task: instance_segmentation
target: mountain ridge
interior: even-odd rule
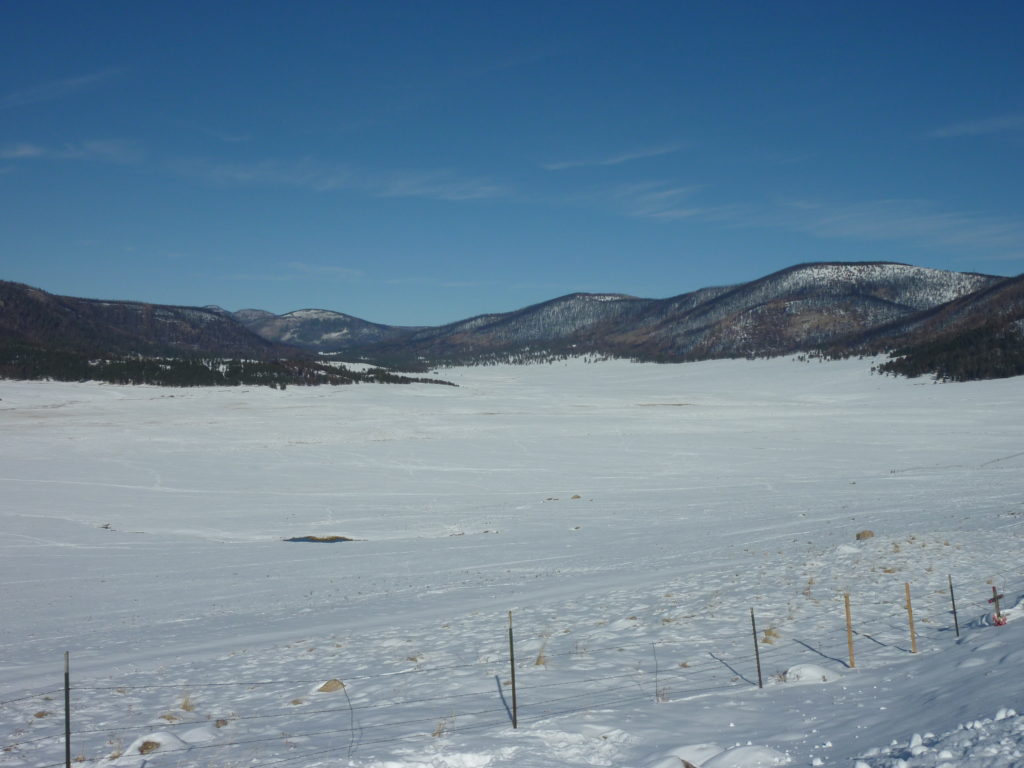
[[[3,343],[85,351],[94,354],[234,355],[263,360],[279,358],[362,360],[420,371],[429,366],[549,359],[552,355],[591,354],[664,362],[733,357],[765,357],[800,352],[821,352],[834,356],[895,351],[984,327],[999,336],[1000,345],[1013,344],[1013,323],[1024,324],[1024,276],[1016,278],[933,269],[895,262],[812,262],[794,265],[745,283],[707,287],[657,300],[618,293],[570,293],[507,312],[482,314],[438,326],[390,326],[328,309],[304,308],[278,315],[253,307],[232,312],[217,306],[187,307],[54,296],[31,286],[0,281],[0,339]]]
[[[436,362],[455,363],[503,355],[520,355],[540,347],[549,352],[583,351],[649,360],[676,361],[724,357],[764,356],[821,347],[858,330],[901,319],[1006,279],[977,273],[959,273],[885,262],[821,262],[796,265],[747,283],[703,288],[663,299],[650,299],[618,294],[572,293],[505,313],[485,314],[413,332],[397,332],[365,349],[354,343],[347,351],[422,358]],[[338,351],[325,344],[325,351]]]

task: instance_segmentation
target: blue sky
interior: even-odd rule
[[[658,297],[748,280],[805,260],[892,260],[939,268],[1013,275],[1024,272],[1024,60],[1020,51],[1024,4],[1017,2],[505,2],[15,2],[0,4],[0,276],[66,295],[286,311],[318,306],[389,324],[438,324],[485,312],[510,310],[576,290]]]

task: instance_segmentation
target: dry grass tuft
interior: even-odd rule
[[[781,637],[777,630],[770,627],[764,630],[762,639],[760,643],[772,645],[778,639]]]
[[[51,715],[52,713],[48,711],[42,710],[44,711],[39,711],[34,714],[34,717],[39,719],[47,717]]]
[[[337,679],[332,679],[327,681],[317,688],[317,691],[327,693],[335,692],[346,688],[343,682]]]
[[[455,721],[455,715],[453,714],[440,720],[431,734],[432,737],[439,738],[447,733]]]
[[[547,663],[547,658],[545,654],[546,646],[549,638],[545,637],[536,657],[534,664],[534,666],[541,666],[546,667]]]
[[[190,694],[186,693],[181,703],[180,708],[187,712],[195,712],[195,706],[190,697]]]
[[[161,746],[159,742],[149,740],[145,740],[138,748],[139,753],[143,755],[149,754],[157,750]]]
[[[815,580],[813,576],[810,576],[805,587],[802,592],[803,595],[807,597],[811,597],[811,587],[815,585]]]

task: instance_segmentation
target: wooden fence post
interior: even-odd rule
[[[659,687],[659,667],[656,650],[656,642],[651,642],[654,661],[654,678],[655,702],[659,702],[664,700],[662,697]]]
[[[850,668],[855,668],[855,662],[853,638],[850,599],[849,593],[844,593],[845,613],[848,644],[849,662]]]
[[[514,729],[517,729],[517,702],[516,687],[515,664],[514,646],[512,616],[512,612],[509,610],[508,615],[509,627],[508,631],[511,675],[512,717],[512,724]]]
[[[71,734],[70,691],[70,669],[69,652],[66,651],[64,661],[64,690],[65,712],[65,760],[66,768],[71,768],[71,744],[70,740]]]
[[[759,651],[756,625],[753,608],[751,608],[750,613],[752,626],[754,645],[756,663],[758,676],[758,682],[759,688],[763,688],[763,682]]]
[[[993,623],[997,626],[1001,626],[1007,623],[1000,610],[1000,605],[999,601],[1004,598],[1004,594],[999,594],[997,588],[993,584],[992,589],[993,597],[987,602],[994,603],[995,611],[993,619]]]
[[[910,584],[905,582],[906,607],[908,614],[908,618],[911,641],[911,653],[917,653],[916,633],[915,630],[912,605],[911,599]]]
[[[949,589],[952,607],[956,637],[959,638],[960,636],[954,590],[951,575],[948,576],[949,584]]]

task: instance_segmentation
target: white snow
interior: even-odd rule
[[[818,684],[832,682],[841,678],[835,670],[825,668],[817,664],[804,663],[795,665],[786,670],[780,681],[787,683],[807,683]]]
[[[85,766],[327,766],[469,768],[577,766],[743,768],[762,765],[1009,766],[1024,763],[1024,621],[1020,544],[1024,506],[1024,378],[948,386],[869,375],[871,360],[826,363],[775,360],[641,366],[619,361],[445,370],[459,388],[426,385],[191,389],[0,381],[0,767],[63,765],[63,653],[71,651],[72,753]],[[515,638],[518,730],[510,724],[509,610]],[[856,666],[849,666],[843,594],[850,593]],[[749,609],[756,614],[764,688],[758,689]],[[904,584],[911,584],[918,653],[911,653]],[[282,539],[312,535],[356,538],[340,544],[287,543]],[[961,637],[954,635],[948,576],[955,584]],[[993,625],[992,586],[996,586],[1007,625]]]
[[[344,314],[329,310],[319,309],[303,309],[293,311],[280,316],[284,318],[293,318],[303,320],[333,320],[344,319],[348,317]]]

